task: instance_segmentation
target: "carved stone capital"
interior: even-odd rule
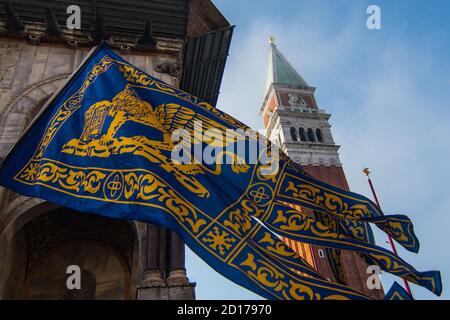
[[[181,65],[179,61],[157,61],[154,67],[156,72],[161,73],[169,74],[170,76],[179,77],[181,74]]]
[[[187,285],[189,284],[189,280],[186,274],[186,271],[184,270],[173,270],[172,272],[171,270],[167,279],[167,283],[169,286],[174,285]]]
[[[141,284],[141,286],[164,286],[165,284],[162,274],[160,270],[151,269],[144,271],[144,279]]]

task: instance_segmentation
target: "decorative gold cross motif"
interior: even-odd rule
[[[269,198],[269,197],[265,192],[265,188],[261,186],[256,190],[252,190],[250,193],[250,194],[252,197],[254,202],[259,203],[264,200],[270,199]]]
[[[105,188],[104,193],[106,198],[114,200],[115,199],[119,198],[122,192],[123,186],[123,178],[120,173],[115,172],[117,173],[112,173],[108,178],[105,184]]]

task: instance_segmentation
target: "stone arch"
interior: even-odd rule
[[[322,131],[320,128],[317,128],[315,131],[317,139],[318,142],[320,143],[324,143],[324,139]]]
[[[11,256],[11,251],[23,248],[16,245],[17,239],[22,236],[26,225],[32,220],[62,207],[45,201],[41,199],[20,196],[7,206],[0,220],[0,256],[6,259]],[[145,243],[146,232],[146,228],[144,223],[133,221],[123,221],[130,226],[134,234],[134,240],[132,252],[129,278],[130,288],[130,295],[127,297],[132,299],[136,298],[136,291],[143,272],[142,267],[143,259],[146,246],[141,244]],[[6,289],[10,276],[8,270],[12,269],[8,266],[8,261],[3,261],[0,265],[0,298],[11,298],[6,295],[11,291]],[[17,297],[22,296],[21,289],[17,293]],[[12,258],[17,258],[13,253]],[[23,281],[27,280],[24,277]]]
[[[131,278],[131,293],[137,293],[137,289],[141,279],[143,278],[145,264],[145,260],[147,256],[146,249],[147,251],[147,246],[143,244],[147,241],[147,226],[144,222],[132,221],[128,221],[134,231],[135,235],[135,239],[133,255],[132,261]],[[137,295],[135,295],[130,298],[135,299]]]
[[[0,141],[17,141],[27,125],[27,119],[35,108],[51,97],[61,86],[70,74],[65,73],[50,77],[35,83],[29,86],[18,95],[12,97],[4,109],[3,116],[0,116]],[[8,128],[8,136],[5,135],[5,129]]]
[[[308,128],[307,131],[307,137],[309,142],[316,142],[316,137],[314,132],[312,128]]]
[[[24,227],[26,223],[30,221],[34,218],[51,210],[58,208],[59,206],[38,198],[33,198],[21,196],[7,206],[5,212],[2,213],[3,217],[2,217],[0,233],[0,256],[4,256],[3,254],[6,249],[17,233]]]
[[[294,127],[290,127],[291,140],[294,141],[298,141],[297,137],[296,128]]]
[[[305,142],[307,141],[305,129],[302,127],[300,127],[299,130],[299,137],[300,141]]]
[[[42,293],[38,294],[38,296],[30,296],[32,283],[36,273],[39,269],[47,271],[48,265],[44,265],[44,269],[42,266],[43,265],[42,261],[45,260],[59,252],[68,250],[66,251],[70,252],[65,254],[71,256],[75,254],[79,251],[90,251],[96,248],[102,248],[103,253],[110,254],[117,263],[115,264],[121,269],[117,275],[120,275],[120,279],[123,285],[121,294],[123,298],[128,300],[132,298],[131,287],[131,275],[125,261],[118,251],[109,245],[97,241],[97,242],[85,240],[79,241],[69,241],[61,244],[57,247],[51,249],[42,257],[39,260],[28,273],[23,284],[21,295],[22,298],[29,299],[56,298],[51,296],[52,294],[50,291],[50,297],[46,296],[42,297]],[[46,279],[59,282],[63,285],[65,281],[59,281],[67,275],[62,272],[58,272],[58,277],[52,275]],[[119,299],[114,293],[114,297],[108,296],[99,299]],[[102,269],[110,267],[112,263],[104,263],[101,267]],[[112,275],[109,273],[103,276],[101,271],[96,274],[105,278]],[[94,292],[94,296],[82,298],[80,299],[95,299],[95,290]],[[87,272],[93,275],[93,273],[86,269],[82,268],[83,273]],[[94,258],[97,261],[98,257],[91,254],[91,262]],[[69,299],[65,297],[58,297],[61,299]],[[41,281],[36,284],[42,286]],[[96,254],[98,254],[100,250],[96,250]],[[72,249],[66,250],[67,246]],[[44,284],[44,288],[47,288],[46,284]],[[56,289],[53,285],[52,289]],[[110,282],[111,278],[107,280]]]

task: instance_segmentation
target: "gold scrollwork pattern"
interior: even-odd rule
[[[140,170],[128,171],[86,168],[69,167],[65,164],[57,163],[47,159],[43,159],[39,162],[32,162],[19,173],[16,179],[28,184],[41,184],[63,192],[71,194],[77,197],[84,197],[79,194],[85,192],[89,193],[91,198],[111,202],[141,204],[151,206],[164,207],[194,235],[199,233],[201,228],[207,224],[206,215],[199,216],[199,210],[181,197],[166,183],[158,178],[154,174]]]
[[[267,251],[275,253],[283,257],[288,257],[298,259],[302,259],[296,252],[292,250],[285,244],[281,241],[276,241],[274,238],[273,234],[272,234],[268,232],[264,232],[264,237],[259,240],[258,243],[263,246],[264,246]]]
[[[390,235],[394,237],[396,241],[401,243],[405,245],[413,246],[415,244],[409,244],[409,238],[405,235],[404,230],[407,229],[407,230],[412,229],[412,223],[409,221],[405,223],[391,221],[388,221],[378,224],[383,230],[388,230]],[[408,225],[405,229],[404,224]]]
[[[39,182],[44,183],[50,182],[59,184],[61,188],[78,192],[84,191],[93,194],[100,191],[102,180],[107,176],[100,171],[96,170],[87,171],[75,170],[61,167],[53,163],[48,162],[46,163],[32,163],[27,167],[25,169],[19,177],[25,181],[31,183]]]
[[[246,233],[250,229],[252,225],[250,221],[252,219],[251,218],[248,212],[239,208],[233,210],[228,213],[229,219],[224,221],[224,225],[227,227],[231,227],[237,234],[241,235]]]
[[[309,232],[313,234],[318,237],[322,237],[324,239],[337,239],[341,237],[332,231],[327,227],[321,223],[307,216],[303,213],[296,210],[280,210],[276,210],[276,217],[273,222],[273,226],[279,229],[284,231],[295,232],[301,231],[305,232]]]
[[[319,188],[307,183],[295,183],[293,180],[289,181],[284,191],[281,195],[285,195],[289,198],[294,199],[296,198],[304,202],[315,206],[320,209],[330,213],[339,218],[352,219],[360,219],[370,215],[370,211],[367,205],[363,204],[358,204],[350,205],[345,200],[345,196],[338,196],[326,191],[322,188]]]
[[[263,222],[275,232],[282,236],[295,240],[337,249],[353,250],[362,254],[372,261],[370,262],[377,265],[384,270],[390,273],[424,286],[433,291],[436,286],[433,276],[437,277],[435,272],[430,272],[430,277],[425,273],[418,272],[410,265],[397,256],[386,250],[369,243],[350,238],[341,233],[337,233],[330,229],[326,226],[312,218],[296,210],[291,210],[288,206],[277,205],[274,209],[276,213],[276,217],[269,216],[263,219]]]
[[[240,264],[241,267],[247,267],[247,274],[252,278],[256,280],[263,285],[273,289],[277,292],[280,292],[284,298],[288,299],[290,297],[286,294],[285,289],[289,286],[285,279],[284,275],[278,271],[265,261],[261,260],[255,260],[255,256],[249,252],[247,255],[247,259]]]
[[[392,236],[397,242],[410,251],[417,252],[419,248],[418,240],[414,233],[411,221],[405,216],[400,215],[392,216],[384,216],[380,210],[371,202],[367,199],[363,199],[355,198],[348,194],[316,185],[300,177],[293,176],[287,173],[283,178],[282,186],[277,196],[286,201],[308,207],[314,210],[324,212],[339,219],[339,225],[346,235],[356,239],[368,242],[373,242],[373,236],[371,231],[367,225],[370,222],[374,223],[381,229]]]
[[[278,267],[271,263],[269,260],[259,257],[252,253],[247,253],[243,261],[238,262],[239,268],[258,284],[275,293],[278,299],[293,300],[326,300],[330,299],[339,300],[348,300],[349,298],[345,294],[339,293],[339,290],[330,290],[331,293],[319,294],[317,288],[321,286],[319,281],[316,285],[312,282],[308,283],[297,274],[288,274],[279,270]],[[347,295],[352,295],[349,291]]]

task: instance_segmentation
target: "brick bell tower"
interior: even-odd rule
[[[334,142],[329,121],[331,115],[318,107],[315,96],[315,88],[310,86],[291,65],[278,49],[271,37],[270,40],[269,63],[266,95],[261,110],[261,114],[265,129],[265,134],[272,142],[277,143],[284,152],[292,159],[303,166],[304,170],[313,177],[322,181],[347,190],[349,188],[339,156],[339,146]],[[363,259],[354,252],[330,249],[289,240],[285,239],[286,243],[313,266],[328,280],[347,285],[376,299],[384,298],[383,290],[369,290],[366,284],[367,276],[367,265]],[[318,214],[309,209],[300,207],[301,211],[311,215]]]

